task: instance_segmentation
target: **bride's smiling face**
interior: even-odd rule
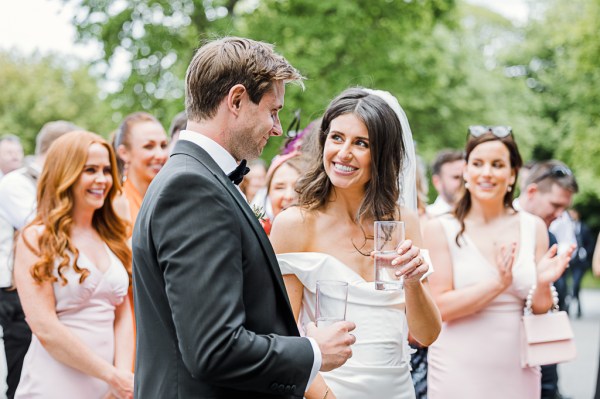
[[[329,132],[324,144],[323,155],[324,169],[334,187],[340,188],[361,187],[364,188],[371,178],[371,156],[368,131],[366,125],[358,118],[353,114],[349,113],[338,116],[331,121]]]

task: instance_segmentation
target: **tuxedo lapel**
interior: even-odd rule
[[[286,301],[291,312],[291,307],[277,260],[269,240],[256,216],[238,189],[229,178],[206,151],[199,146],[186,140],[179,140],[176,144],[172,156],[179,153],[189,155],[206,167],[229,194],[233,197],[245,216],[248,222],[259,242],[268,261],[268,266],[272,273],[278,287]]]

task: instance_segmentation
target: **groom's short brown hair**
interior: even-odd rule
[[[189,120],[198,121],[214,117],[220,103],[234,85],[241,84],[246,88],[250,98],[254,103],[258,104],[265,92],[269,90],[273,81],[296,82],[302,85],[302,75],[282,56],[274,52],[273,45],[245,38],[235,37],[226,37],[206,43],[197,50],[187,70],[186,77],[186,112]]]

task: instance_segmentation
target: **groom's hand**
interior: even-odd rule
[[[330,326],[318,329],[314,323],[307,324],[307,336],[313,338],[317,343],[321,352],[322,360],[320,371],[330,371],[343,365],[352,355],[352,350],[350,346],[355,343],[356,339],[354,335],[350,334],[356,327],[355,323],[347,321],[335,322]]]

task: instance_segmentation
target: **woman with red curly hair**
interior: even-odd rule
[[[74,398],[131,398],[133,393],[133,376],[131,369],[133,348],[132,317],[127,295],[131,272],[124,265],[131,265],[131,252],[126,243],[127,227],[113,210],[113,201],[120,189],[115,156],[110,144],[98,135],[89,132],[77,131],[64,135],[51,145],[39,183],[37,195],[38,209],[35,219],[24,229],[17,241],[14,266],[15,281],[27,321],[33,333],[32,342],[25,358],[20,382],[15,397]]]

